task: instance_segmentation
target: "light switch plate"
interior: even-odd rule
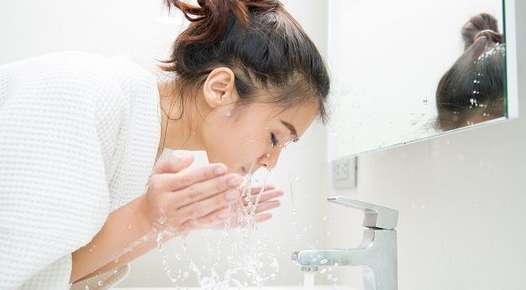
[[[357,184],[357,156],[347,156],[342,158],[331,161],[331,169],[332,181],[334,189],[352,189],[356,188]]]

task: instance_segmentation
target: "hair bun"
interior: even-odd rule
[[[466,49],[470,46],[477,40],[483,37],[494,42],[500,42],[502,39],[502,35],[498,29],[498,23],[497,19],[493,16],[487,13],[481,13],[471,18],[462,28],[461,34],[464,40]]]
[[[194,24],[183,36],[187,40],[194,43],[201,42],[212,42],[221,38],[229,25],[233,16],[237,22],[247,26],[248,22],[248,7],[244,1],[236,0],[198,0],[196,5],[191,4],[181,0],[164,0],[169,9],[173,7],[181,10],[186,19]]]
[[[492,41],[492,42],[501,43],[502,39],[502,34],[494,31],[492,30],[486,29],[488,30],[483,30],[477,33],[474,38],[474,42],[475,42],[481,38],[485,38]]]

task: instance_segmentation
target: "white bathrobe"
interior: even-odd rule
[[[144,193],[146,183],[154,164],[160,133],[159,95],[156,76],[124,58],[111,58],[79,52],[61,52],[47,55],[0,66],[0,289],[70,289],[71,253],[91,240],[101,228],[110,212]],[[127,266],[105,275],[100,288],[106,288],[127,272]]]

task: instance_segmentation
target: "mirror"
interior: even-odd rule
[[[336,0],[329,3],[328,61],[333,79],[332,112],[329,133],[339,141],[329,145],[338,157],[416,141],[443,134],[508,119],[515,116],[516,103],[512,99],[516,97],[507,82],[507,62],[511,66],[507,42],[509,28],[504,18],[505,6],[503,1],[464,0],[460,1],[354,1]]]

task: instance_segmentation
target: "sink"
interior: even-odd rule
[[[240,288],[243,290],[307,290],[307,287],[297,286],[275,286],[271,287],[264,287],[260,288],[256,287],[252,287]],[[356,290],[358,289],[342,286],[322,285],[318,285],[313,287],[317,290]],[[113,289],[120,290],[172,290],[177,289],[176,287],[160,288],[141,287],[137,288],[115,288]],[[201,288],[195,287],[181,287],[180,290],[201,290]],[[237,288],[230,288],[233,290],[237,290]]]

